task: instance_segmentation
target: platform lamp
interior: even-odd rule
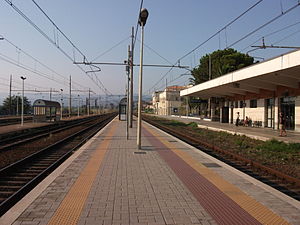
[[[144,27],[145,25],[149,14],[147,9],[143,8],[144,9],[141,9],[139,16],[139,20],[138,22],[141,27],[141,38],[140,57],[140,62],[139,81],[139,87],[138,106],[138,116],[137,135],[137,145],[138,149],[141,149],[141,117],[142,99],[142,82],[143,64],[143,54],[144,36]]]
[[[22,101],[21,116],[21,126],[25,125],[24,124],[24,82],[26,78],[26,77],[21,76],[20,78],[22,79]]]

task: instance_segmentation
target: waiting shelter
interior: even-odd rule
[[[127,104],[127,98],[122,98],[119,103],[119,120],[126,120]]]
[[[41,99],[38,99],[34,101],[33,105],[34,113],[33,118],[34,122],[41,122],[52,121],[56,121],[60,119],[61,111],[61,107],[59,103],[54,101],[50,101]]]

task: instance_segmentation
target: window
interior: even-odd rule
[[[238,108],[238,101],[235,101],[235,108]]]
[[[257,100],[255,99],[251,100],[250,101],[250,108],[257,108]]]
[[[244,101],[240,101],[240,107],[238,108],[243,108],[244,106]]]

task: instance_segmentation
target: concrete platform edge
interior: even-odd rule
[[[57,168],[38,185],[31,191],[26,195],[16,204],[0,218],[0,224],[10,225],[11,224],[15,221],[32,202],[51,184],[69,165],[86,149],[91,145],[94,139],[94,137],[96,137],[102,134],[116,118],[115,118],[102,129],[93,137],[81,147],[69,158]]]

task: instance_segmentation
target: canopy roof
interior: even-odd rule
[[[61,107],[59,103],[54,101],[50,101],[41,99],[38,99],[34,101],[33,106],[34,107],[54,107],[59,108]]]
[[[300,50],[296,50],[268,60],[261,62],[239,70],[227,74],[181,91],[180,96],[194,96],[203,98],[218,97],[230,98],[237,95],[260,94],[265,92],[263,91],[276,91],[279,86],[283,86],[288,88],[299,89],[300,75]]]

